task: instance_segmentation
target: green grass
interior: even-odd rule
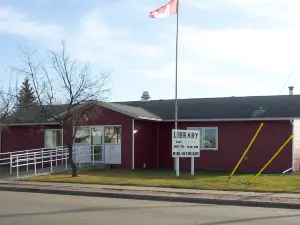
[[[23,178],[18,180],[29,181],[51,182],[70,183],[98,184],[115,185],[145,186],[152,187],[163,187],[178,188],[199,189],[222,190],[237,190],[244,191],[247,184],[255,174],[237,174],[232,178],[227,186],[225,185],[229,174],[214,172],[195,171],[195,176],[191,176],[188,172],[181,172],[180,177],[175,176],[174,171],[164,170],[140,170],[135,171],[125,170],[91,170],[89,171],[81,171],[79,177],[72,178],[70,174],[58,174],[46,175],[28,178]],[[286,175],[280,174],[260,175],[252,185],[247,188],[248,191],[277,192],[287,192],[300,193],[300,174],[290,174]]]

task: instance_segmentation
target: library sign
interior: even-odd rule
[[[198,130],[186,130],[172,129],[172,156],[175,157],[200,157],[200,131]]]

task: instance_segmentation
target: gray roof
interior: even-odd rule
[[[297,117],[300,118],[300,95],[276,95],[272,96],[260,96],[238,97],[203,98],[178,99],[178,119],[188,120],[223,119],[239,119],[262,118],[293,118]],[[175,102],[174,100],[151,100],[147,102],[136,101],[126,102],[118,102],[116,103],[141,108],[155,115],[163,120],[174,120]]]
[[[35,106],[33,106],[27,109],[23,109],[16,112],[12,115],[7,118],[3,123],[14,124],[22,124],[26,123],[30,124],[41,123],[49,123],[48,118],[49,120],[49,116],[41,111],[39,107]],[[57,112],[57,115],[64,112],[67,108],[67,105],[56,105],[52,107],[54,107],[54,111]],[[50,112],[54,112],[52,110],[52,108]],[[44,108],[47,109],[47,107]]]
[[[278,95],[274,96],[260,96],[238,97],[203,98],[179,99],[178,102],[178,120],[204,120],[233,119],[242,119],[267,118],[300,118],[300,95]],[[169,100],[151,100],[147,102],[135,101],[98,103],[101,105],[110,109],[138,119],[167,120],[174,120],[174,99]],[[16,124],[19,123],[47,123],[49,118],[36,107],[34,107],[27,110],[23,110],[18,112],[9,118],[10,123]],[[64,105],[58,105],[54,107],[58,114],[63,112],[67,107]]]

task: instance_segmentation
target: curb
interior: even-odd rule
[[[82,191],[64,190],[44,189],[38,188],[18,187],[14,187],[8,186],[6,187],[0,186],[0,191],[26,192],[37,193],[63,195],[78,196],[95,197],[114,198],[125,199],[142,200],[157,201],[178,202],[187,203],[210,204],[217,205],[240,206],[256,207],[271,208],[294,209],[300,209],[300,204],[291,203],[269,202],[246,201],[238,200],[211,199],[205,198],[182,197],[180,196],[166,196],[168,195],[160,196],[149,195],[135,194],[113,193],[101,192],[88,192]]]

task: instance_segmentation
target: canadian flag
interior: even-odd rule
[[[178,10],[178,0],[171,0],[169,3],[149,13],[149,17],[154,18],[164,18],[169,16],[173,14],[176,14]]]

